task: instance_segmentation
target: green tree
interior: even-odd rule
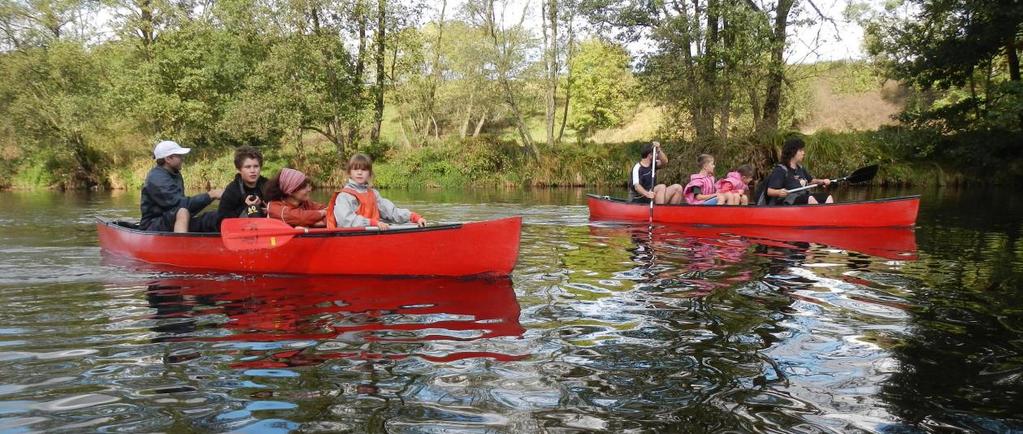
[[[361,127],[365,105],[354,72],[354,62],[341,40],[333,35],[307,35],[295,34],[274,45],[267,58],[260,63],[245,82],[245,91],[230,105],[230,115],[222,127],[234,130],[236,134],[271,143],[289,137],[299,142],[303,132],[310,131],[318,133],[334,144],[339,156],[349,155],[358,145],[349,130]]]
[[[978,1],[974,0],[909,0],[889,3],[883,11],[867,13],[861,18],[866,28],[866,44],[869,52],[890,77],[912,86],[909,102],[900,119],[913,128],[937,135],[941,139],[917,146],[919,154],[934,157],[943,156],[956,163],[977,167],[1003,168],[1005,159],[1019,158],[1023,153],[1019,145],[1023,140],[1023,83],[1020,79],[1018,37],[1023,28],[1023,3],[1009,0]]]
[[[571,93],[576,96],[571,99],[568,122],[570,127],[583,133],[586,138],[590,136],[598,129],[619,126],[635,106],[637,86],[629,66],[630,57],[623,47],[597,39],[582,42],[573,58],[571,67],[575,74],[571,84],[572,88]]]
[[[118,107],[134,119],[138,128],[147,136],[154,138],[165,137],[201,146],[212,144],[231,144],[230,135],[220,128],[228,107],[243,91],[246,78],[250,76],[261,54],[236,33],[215,27],[207,20],[189,22],[180,28],[166,30],[151,46],[129,51],[116,60],[118,74],[114,77]]]
[[[104,96],[103,69],[77,41],[51,41],[44,47],[26,49],[0,55],[0,111],[5,114],[0,121],[3,128],[32,159],[46,159],[32,163],[44,165],[53,175],[58,187],[69,188],[97,186],[101,181],[98,176],[100,157],[90,145],[90,139],[102,133],[104,116],[108,111]]]
[[[788,43],[789,25],[798,19],[805,24],[815,20],[800,16],[797,0],[781,0],[771,3],[736,0],[653,2],[634,0],[582,0],[581,11],[593,22],[612,29],[625,41],[650,40],[655,48],[640,59],[641,78],[648,94],[668,109],[670,120],[686,120],[689,125],[668,125],[668,132],[682,137],[688,129],[699,143],[726,141],[732,128],[733,114],[741,113],[752,118],[753,132],[762,137],[780,128],[787,69],[784,56]],[[748,108],[736,107],[740,97],[748,103]]]

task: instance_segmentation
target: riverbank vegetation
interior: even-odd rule
[[[172,139],[195,149],[186,166],[186,178],[193,188],[224,184],[233,174],[230,149],[243,143],[263,148],[269,172],[285,166],[300,168],[327,185],[341,184],[340,162],[356,151],[376,157],[377,184],[386,187],[621,185],[641,143],[660,139],[673,159],[660,175],[680,181],[700,152],[716,154],[720,170],[746,162],[768,169],[784,136],[795,132],[806,133],[814,173],[839,174],[872,162],[884,163],[879,183],[1007,182],[1023,175],[1023,96],[1017,54],[1023,8],[1013,2],[903,1],[876,10],[854,2],[845,13],[864,27],[869,58],[854,62],[791,63],[791,33],[798,27],[829,25],[836,17],[825,16],[808,0],[676,2],[664,9],[626,0],[540,1],[526,4],[474,0],[458,3],[385,0],[311,1],[300,2],[221,0],[199,4],[180,0],[44,1],[9,1],[0,8],[0,188],[138,188],[152,161],[148,155],[157,139]]]

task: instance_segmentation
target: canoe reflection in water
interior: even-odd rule
[[[794,266],[793,261],[812,250],[813,245],[850,252],[850,256],[863,255],[901,261],[917,259],[916,235],[912,229],[894,228],[826,228],[806,229],[782,227],[734,226],[722,227],[658,224],[629,225],[598,223],[590,225],[590,234],[599,240],[628,239],[635,247],[631,249],[632,263],[640,265],[628,272],[659,280],[659,286],[676,286],[688,288],[691,296],[699,296],[720,287],[748,281],[752,278],[751,271],[757,269],[743,263],[752,260],[751,254],[778,260],[778,266]]]
[[[254,351],[240,355],[240,361],[232,364],[233,368],[279,368],[318,364],[330,359],[393,360],[415,357],[430,361],[443,362],[471,358],[487,358],[500,361],[519,360],[527,356],[491,351],[465,351],[466,345],[455,345],[460,342],[481,341],[502,337],[519,337],[525,332],[519,322],[520,309],[509,278],[467,280],[439,278],[420,279],[329,277],[301,278],[279,277],[250,277],[227,279],[221,277],[164,279],[149,284],[147,295],[150,306],[156,309],[158,341],[241,342],[247,343],[296,341],[296,345],[269,345],[270,351]],[[482,344],[473,347],[495,347]]]

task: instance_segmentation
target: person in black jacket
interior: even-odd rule
[[[217,232],[218,216],[214,211],[199,215],[198,213],[213,201],[221,197],[223,190],[217,189],[190,197],[184,195],[184,184],[180,172],[183,162],[183,156],[189,152],[191,148],[183,148],[173,141],[162,141],[153,149],[157,165],[148,173],[141,192],[141,214],[140,229],[152,231],[197,232]]]
[[[816,184],[826,187],[832,182],[828,178],[815,178],[800,164],[803,160],[805,153],[805,144],[803,140],[797,137],[790,137],[784,143],[780,163],[773,170],[766,180],[767,205],[812,205],[835,202],[833,198],[828,192],[811,193],[805,190],[791,194],[789,190],[797,189],[810,184]],[[790,194],[796,195],[789,199]]]
[[[218,207],[219,220],[242,217],[265,217],[266,202],[264,199],[262,189],[268,179],[260,175],[263,158],[259,150],[250,146],[242,146],[235,150],[234,164],[238,172],[235,177],[225,188]]]

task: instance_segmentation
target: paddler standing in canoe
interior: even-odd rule
[[[390,201],[381,197],[380,193],[375,189],[371,188],[370,183],[373,174],[371,158],[364,154],[355,154],[349,161],[346,167],[349,179],[342,190],[334,194],[328,206],[327,228],[350,227],[360,227],[375,226],[382,230],[388,230],[390,224],[414,223],[421,227],[426,225],[427,221],[419,215],[406,209],[398,208]]]
[[[781,163],[776,166],[766,181],[768,201],[768,205],[810,204],[833,203],[834,201],[831,195],[825,192],[811,194],[806,190],[796,193],[794,197],[789,197],[789,191],[811,184],[827,186],[831,183],[830,179],[816,179],[800,164],[803,160],[805,155],[805,144],[800,137],[791,137],[784,142],[781,158]]]
[[[184,195],[184,185],[180,170],[183,164],[183,156],[189,152],[191,148],[183,148],[174,141],[160,141],[153,150],[157,165],[148,173],[141,192],[141,214],[140,229],[150,231],[199,232],[217,232],[219,220],[217,212],[198,213],[213,201],[221,197],[223,189],[216,189],[190,197]]]

